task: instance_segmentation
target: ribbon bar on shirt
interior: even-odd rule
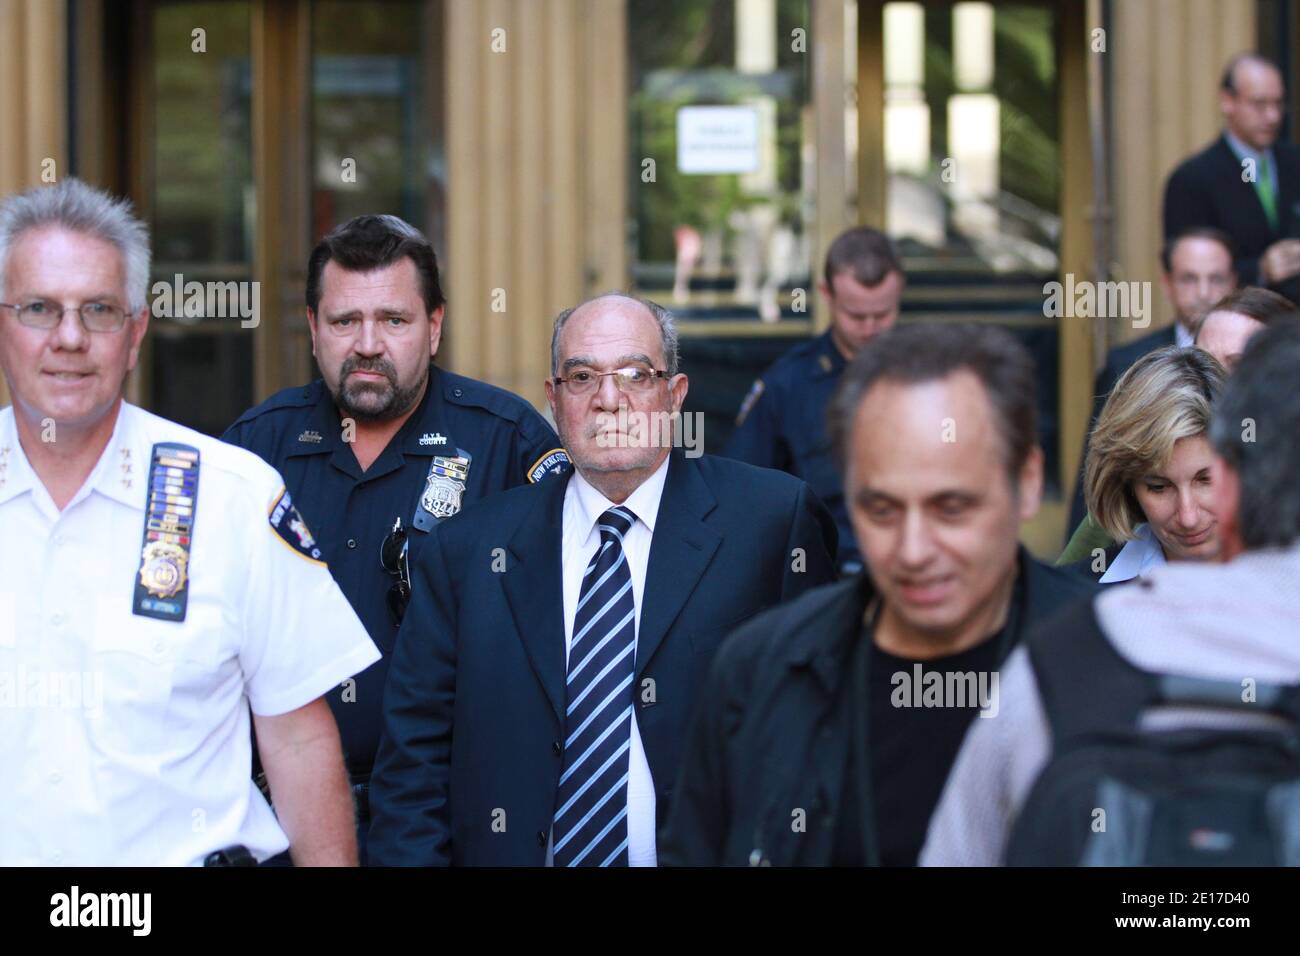
[[[148,484],[148,496],[140,566],[135,580],[133,614],[177,622],[185,621],[189,586],[188,569],[197,496],[200,458],[198,450],[190,446],[159,442],[153,446]]]

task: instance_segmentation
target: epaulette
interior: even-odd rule
[[[317,403],[323,383],[320,379],[306,385],[287,388],[276,393],[257,405],[245,411],[234,423],[232,427],[251,421],[271,412],[282,409],[310,407]]]
[[[514,424],[519,424],[529,412],[536,413],[536,409],[524,398],[499,387],[477,380],[440,370],[444,398],[454,404],[483,409]]]

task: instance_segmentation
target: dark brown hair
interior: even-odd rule
[[[980,380],[989,398],[1003,446],[1004,462],[1014,485],[1020,469],[1037,443],[1037,388],[1034,362],[1027,350],[1006,330],[986,324],[923,323],[897,326],[864,346],[845,370],[830,408],[828,427],[835,456],[841,468],[848,459],[848,446],[859,407],[871,388],[881,380],[911,385],[941,380],[958,371],[969,371]]]
[[[1297,307],[1287,298],[1270,290],[1256,286],[1245,286],[1229,294],[1217,302],[1198,319],[1191,330],[1194,338],[1198,337],[1207,315],[1218,312],[1240,314],[1256,320],[1266,325],[1278,317],[1294,313]]]
[[[391,265],[403,257],[411,258],[420,279],[422,296],[428,315],[445,304],[435,253],[431,244],[420,231],[398,217],[390,215],[363,215],[354,218],[330,231],[315,248],[309,257],[305,298],[307,307],[316,313],[321,297],[321,281],[325,264],[333,258],[344,269],[355,272],[368,272]]]
[[[1172,257],[1175,249],[1183,240],[1198,238],[1216,242],[1223,246],[1228,254],[1230,262],[1235,272],[1235,263],[1236,255],[1235,246],[1230,236],[1222,230],[1207,226],[1196,226],[1187,229],[1177,235],[1165,241],[1160,253],[1160,260],[1165,273],[1172,273]]]
[[[824,278],[827,286],[833,290],[832,280],[837,273],[848,273],[863,286],[872,287],[879,285],[891,271],[902,274],[901,261],[892,242],[883,232],[863,226],[850,229],[839,235],[832,243],[827,253],[824,268]]]

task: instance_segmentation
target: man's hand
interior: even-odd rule
[[[258,748],[278,819],[290,841],[290,853],[295,866],[356,866],[358,862],[353,804],[335,720],[325,700],[321,698],[286,714],[270,717],[253,715]]]
[[[1261,279],[1268,285],[1276,285],[1287,280],[1300,273],[1300,239],[1289,238],[1277,241],[1268,247],[1260,257],[1259,266]]]

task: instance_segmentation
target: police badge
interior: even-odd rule
[[[456,514],[460,509],[465,486],[463,481],[433,472],[427,476],[427,486],[422,497],[421,503],[424,509],[440,520]]]
[[[140,571],[140,583],[150,595],[160,598],[172,598],[186,585],[188,555],[185,548],[175,544],[160,540],[149,543],[144,548],[142,554],[142,565]]]
[[[417,512],[414,526],[426,531],[434,522],[443,520],[456,514],[461,510],[471,458],[469,454],[458,448],[456,457],[434,456],[426,479],[426,486],[419,501],[423,513]]]

